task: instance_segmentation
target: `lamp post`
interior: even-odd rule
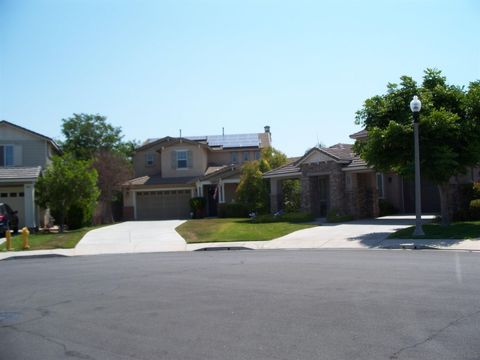
[[[423,236],[424,234],[422,227],[421,212],[421,188],[420,169],[419,146],[419,113],[421,109],[421,103],[417,96],[414,96],[412,101],[410,103],[410,108],[413,114],[414,122],[414,149],[415,153],[414,157],[415,169],[415,206],[416,216],[415,225],[414,236]]]

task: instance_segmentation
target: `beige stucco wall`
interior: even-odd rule
[[[395,174],[391,173],[384,173],[384,199],[394,206],[394,207],[400,211],[404,211],[403,199],[402,178]]]
[[[161,153],[161,161],[162,165],[161,169],[162,173],[162,177],[166,178],[173,177],[184,177],[201,176],[204,174],[207,167],[207,150],[203,147],[197,145],[185,144],[186,143],[164,148]],[[192,151],[192,168],[180,169],[172,168],[172,153],[179,150]]]
[[[155,146],[157,147],[152,147],[145,150],[136,152],[133,158],[133,162],[134,174],[135,177],[158,174],[161,172],[161,157],[159,151],[161,150],[161,146]],[[154,163],[151,167],[146,165],[146,155],[149,153],[154,154]]]
[[[255,160],[255,152],[260,150],[237,150],[231,149],[233,150],[222,150],[210,151],[208,155],[208,163],[210,166],[231,165],[232,163],[232,157],[231,153],[236,151],[237,155],[237,164],[240,164],[244,162],[243,157],[244,152],[248,152],[249,156],[249,160]]]

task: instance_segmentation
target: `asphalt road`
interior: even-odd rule
[[[0,359],[49,359],[219,359],[370,359],[480,359],[480,254],[448,251],[381,251],[318,250],[314,251],[237,251],[95,256],[0,261]]]

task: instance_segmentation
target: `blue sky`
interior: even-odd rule
[[[219,135],[224,127],[226,133],[246,133],[263,131],[263,125],[271,125],[274,146],[291,156],[300,155],[319,141],[327,145],[351,141],[347,136],[361,128],[354,124],[354,115],[366,98],[384,92],[387,82],[394,82],[405,73],[420,81],[426,67],[440,68],[453,84],[463,85],[480,78],[480,2],[476,0],[383,0],[373,1],[189,0],[157,1],[93,0],[0,0],[0,118],[55,138],[61,139],[61,119],[80,112],[105,114],[111,124],[121,127],[126,139],[144,140],[150,137],[177,136],[181,128],[184,135]]]

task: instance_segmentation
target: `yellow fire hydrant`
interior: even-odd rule
[[[11,234],[10,230],[6,230],[5,232],[6,244],[6,249],[7,251],[11,251],[13,250],[12,245]]]
[[[23,229],[22,227],[21,234],[23,242],[23,249],[25,250],[30,248],[29,241],[29,236],[30,232],[27,227],[24,227]]]

